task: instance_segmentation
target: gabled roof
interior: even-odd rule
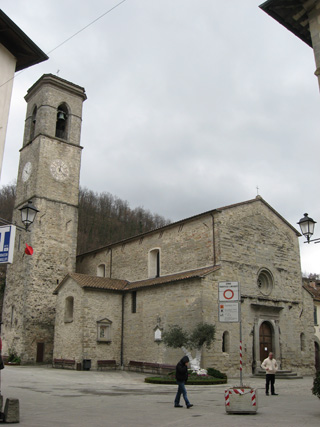
[[[128,282],[125,280],[113,279],[102,277],[92,276],[84,274],[74,273],[68,273],[65,277],[61,282],[56,288],[53,293],[57,295],[60,289],[66,282],[70,278],[74,280],[80,287],[85,288],[89,288],[94,289],[120,291],[124,289]]]
[[[258,6],[263,10],[303,41],[311,47],[312,47],[312,41],[309,26],[309,20],[307,12],[305,5],[306,1],[304,0],[269,0]]]
[[[202,217],[216,213],[222,212],[224,210],[232,209],[237,207],[254,203],[258,202],[262,202],[266,206],[277,216],[290,228],[295,232],[298,237],[302,235],[283,217],[270,205],[259,195],[252,199],[242,202],[225,206],[223,207],[207,211],[200,214],[195,215],[164,226],[138,235],[100,247],[96,249],[78,255],[77,257],[86,256],[84,255],[93,254],[111,248],[115,246],[129,242],[145,236],[154,233],[170,229],[170,228],[175,227]]]
[[[0,8],[0,42],[16,59],[16,71],[19,71],[41,62],[47,60],[48,56],[19,28]]]
[[[73,279],[78,285],[84,289],[92,289],[110,291],[118,291],[122,292],[136,290],[143,288],[152,287],[195,278],[201,278],[219,269],[221,266],[212,266],[174,274],[140,281],[130,282],[129,281],[116,279],[99,277],[76,273],[69,273],[56,288],[53,293],[57,295],[59,291],[69,278]]]
[[[317,287],[316,285],[316,289],[315,287],[309,284],[304,283],[303,286],[303,288],[307,290],[312,296],[316,301],[320,302],[320,285],[319,283]]]

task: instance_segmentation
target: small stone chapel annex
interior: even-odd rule
[[[90,361],[92,369],[96,369],[100,360],[114,360],[117,366],[127,369],[131,361],[174,365],[182,355],[181,351],[166,348],[161,340],[162,332],[174,323],[188,329],[200,322],[214,323],[216,327],[216,340],[211,349],[203,351],[201,367],[213,367],[234,376],[239,370],[239,324],[218,322],[218,283],[226,281],[241,283],[241,303],[243,367],[245,375],[256,371],[269,351],[273,351],[282,369],[310,375],[314,369],[313,298],[302,286],[298,232],[261,197],[206,212],[168,225],[159,229],[121,241],[76,257],[79,179],[82,146],[80,144],[82,105],[87,97],[83,88],[51,74],[45,74],[28,90],[26,122],[17,180],[17,192],[14,220],[19,221],[19,208],[31,199],[40,212],[29,233],[17,231],[13,264],[8,269],[2,323],[3,355],[7,355],[12,348],[20,355],[23,363],[50,363],[55,359],[74,360],[74,366],[82,366],[84,361]],[[27,241],[35,250],[31,258],[25,255],[24,246]]]

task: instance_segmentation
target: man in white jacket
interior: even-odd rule
[[[268,358],[267,358],[262,362],[261,366],[265,371],[266,369],[266,394],[268,397],[269,393],[269,384],[271,384],[271,395],[278,395],[275,391],[274,385],[275,381],[275,373],[276,373],[278,369],[278,365],[276,361],[273,357],[273,353],[271,352],[270,351]]]

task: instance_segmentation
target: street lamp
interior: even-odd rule
[[[30,199],[27,204],[20,208],[19,209],[21,212],[21,219],[23,223],[25,226],[25,230],[28,231],[28,227],[33,223],[36,215],[39,211],[32,205],[32,201]]]
[[[303,218],[301,218],[299,222],[296,224],[299,224],[301,231],[302,234],[306,237],[307,241],[308,245],[311,242],[319,243],[320,242],[320,238],[315,239],[311,240],[310,239],[314,233],[314,230],[316,222],[312,218],[308,217],[308,213],[305,213]]]

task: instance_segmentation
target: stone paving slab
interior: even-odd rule
[[[261,426],[320,427],[320,400],[311,394],[313,378],[309,377],[295,380],[276,380],[276,390],[280,396],[264,396],[264,378],[243,378],[243,384],[258,389],[258,412],[252,415],[243,415],[225,414],[224,388],[240,385],[238,379],[230,379],[227,385],[209,386],[187,386],[189,400],[194,404],[193,408],[174,408],[173,403],[176,390],[176,385],[157,385],[144,383],[145,374],[123,371],[108,371],[104,372],[63,370],[44,367],[7,366],[1,372],[1,393],[5,402],[6,398],[18,398],[20,403],[20,427],[49,427],[53,426],[72,427],[121,427],[125,426],[136,427],[186,427],[219,425],[224,427]]]

